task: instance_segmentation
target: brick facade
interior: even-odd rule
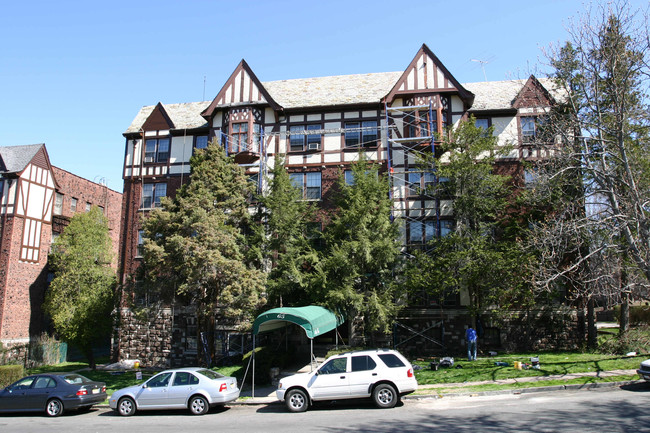
[[[47,321],[42,310],[42,305],[50,278],[47,261],[52,241],[68,224],[75,212],[71,208],[71,198],[77,198],[76,212],[86,212],[86,204],[101,206],[108,219],[114,254],[113,267],[117,269],[117,258],[120,230],[121,194],[106,187],[50,165],[44,145],[36,146],[23,146],[19,152],[5,151],[2,155],[5,166],[9,167],[15,162],[9,159],[13,154],[21,156],[35,148],[37,152],[31,161],[40,171],[28,178],[20,171],[6,172],[5,177],[24,189],[18,194],[5,192],[0,224],[0,341],[6,347],[27,343],[48,329]],[[27,236],[24,232],[27,220],[22,209],[43,208],[43,218],[34,220],[40,224],[40,235],[37,240],[29,241],[30,248],[37,248],[38,260],[21,260],[21,249],[24,250]],[[40,194],[30,195],[27,182],[39,185],[43,179],[53,179],[54,193],[63,197],[63,206],[55,211],[55,195],[46,196],[45,201]],[[40,200],[44,202],[34,205],[30,200]]]

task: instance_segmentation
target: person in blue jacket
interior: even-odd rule
[[[475,329],[470,325],[466,331],[466,339],[467,347],[468,361],[476,360],[477,348],[477,334]]]

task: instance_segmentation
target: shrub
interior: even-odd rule
[[[0,367],[0,388],[3,388],[13,383],[21,378],[26,374],[22,365],[4,365]]]
[[[629,352],[635,352],[641,354],[650,352],[650,326],[646,325],[642,325],[630,328],[627,334],[623,338],[613,335],[609,338],[600,340],[598,349],[602,353],[623,355]]]

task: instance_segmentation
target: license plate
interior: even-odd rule
[[[97,394],[99,393],[99,389],[92,389],[92,394]]]

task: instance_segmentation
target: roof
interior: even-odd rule
[[[320,106],[377,103],[388,94],[403,72],[387,72],[385,73],[374,73],[287,80],[264,82],[264,86],[276,101],[285,108],[320,107]]]
[[[175,129],[191,129],[203,127],[207,127],[207,121],[201,116],[201,112],[209,105],[211,101],[204,101],[202,102],[197,102],[173,104],[162,104],[167,114],[174,124]],[[145,122],[156,106],[143,106],[125,133],[137,133]]]
[[[302,307],[284,307],[272,309],[259,315],[254,322],[253,327],[253,334],[270,331],[286,326],[286,322],[294,323],[302,327],[305,331],[308,338],[312,339],[319,335],[330,331],[334,329],[344,322],[342,318],[323,307],[313,305]]]
[[[387,95],[403,72],[386,72],[384,73],[374,73],[262,82],[263,86],[277,103],[288,109],[357,104],[380,103],[381,99]],[[462,83],[463,88],[476,95],[470,111],[512,109],[514,100],[529,79],[468,83]],[[208,126],[207,122],[200,114],[212,103],[210,101],[175,104],[161,104],[174,124],[175,129],[194,129]],[[124,134],[137,133],[154,109],[155,105],[142,108]],[[537,80],[559,101],[561,93],[555,89],[552,79],[541,78]]]
[[[495,81],[468,83],[462,84],[465,88],[475,94],[475,99],[470,111],[512,109],[514,101],[523,87],[530,78],[525,79],[521,79],[501,81]],[[558,100],[559,93],[551,78],[539,78],[538,80],[549,92],[553,96]]]
[[[0,173],[18,173],[22,172],[34,157],[39,150],[44,146],[43,142],[39,144],[14,146],[0,147]]]

